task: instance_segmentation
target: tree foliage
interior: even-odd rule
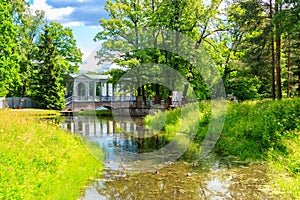
[[[299,1],[261,1],[248,0],[244,1],[236,2],[230,5],[228,11],[229,23],[235,32],[230,37],[240,36],[239,43],[233,47],[231,51],[238,55],[237,61],[239,62],[238,72],[247,72],[246,76],[258,78],[257,93],[260,97],[271,97],[275,98],[275,85],[276,87],[276,95],[279,100],[282,96],[282,92],[288,96],[295,95],[295,90],[286,84],[293,75],[287,68],[291,67],[292,63],[289,62],[290,67],[286,67],[289,59],[289,55],[291,56],[299,55],[299,49],[296,44],[294,47],[291,42],[299,43],[299,37],[292,41],[292,35],[298,35],[299,31],[298,21],[296,21],[299,16],[296,10],[299,10]],[[275,68],[276,70],[276,78],[275,75]],[[293,51],[292,55],[290,53]]]
[[[130,69],[144,63],[153,63],[154,69],[156,64],[167,64],[182,74],[192,85],[200,100],[210,98],[207,86],[203,78],[209,72],[201,73],[195,69],[196,63],[189,63],[175,52],[187,50],[197,50],[200,46],[206,50],[217,66],[222,75],[227,94],[233,95],[242,100],[257,98],[281,98],[282,94],[286,96],[296,95],[296,87],[300,88],[299,44],[299,0],[263,1],[251,0],[235,1],[237,0],[223,2],[221,10],[220,5],[221,1],[214,1],[210,4],[196,0],[189,1],[185,0],[164,1],[156,0],[119,0],[113,1],[107,0],[105,10],[109,13],[110,19],[100,19],[100,26],[104,29],[96,35],[95,40],[105,40],[99,54],[100,62],[106,59],[111,59],[115,62]],[[140,43],[147,37],[154,38],[153,43],[154,49],[139,49]],[[195,41],[192,47],[180,45],[181,38],[180,34],[185,34]],[[147,27],[155,27],[147,34],[141,35],[139,30]],[[161,50],[159,45],[172,46],[174,52]],[[176,31],[176,35],[168,35],[168,30]],[[130,45],[134,46],[136,50],[131,52]],[[147,87],[154,91],[155,87]],[[135,34],[127,34],[130,32]],[[298,93],[300,97],[300,89]]]
[[[12,1],[7,0],[0,2],[0,53],[0,96],[28,96],[38,101],[39,107],[53,109],[62,109],[64,106],[64,101],[65,87],[64,78],[67,73],[74,73],[78,71],[78,66],[81,61],[82,54],[77,47],[72,32],[71,28],[64,28],[60,23],[46,22],[44,18],[44,12],[40,11],[32,12],[24,0],[16,0]]]
[[[10,91],[16,87],[17,83],[20,79],[19,70],[19,60],[17,40],[17,28],[14,24],[14,20],[11,14],[12,7],[8,1],[3,1],[0,5],[0,22],[1,20],[0,27],[0,66],[0,96],[4,96],[10,92]]]
[[[33,89],[33,96],[38,103],[43,107],[51,109],[59,109],[59,110],[64,108],[64,101],[65,87],[64,78],[67,73],[72,73],[76,72],[78,67],[77,65],[81,60],[81,54],[76,47],[76,43],[73,37],[71,29],[65,28],[61,25],[57,23],[51,22],[45,26],[43,30],[40,34],[39,39],[37,44],[37,48],[36,57],[33,69],[34,82]]]
[[[215,1],[211,6],[206,6],[200,1],[195,0],[191,1],[183,0],[185,1],[161,1],[151,0],[141,1],[137,0],[129,1],[123,0],[111,1],[107,0],[105,8],[110,15],[110,19],[101,19],[100,24],[104,29],[96,35],[95,40],[105,40],[98,54],[100,62],[106,59],[111,59],[118,64],[131,69],[141,65],[152,63],[152,69],[157,72],[157,76],[163,76],[158,69],[158,65],[164,64],[180,72],[191,84],[194,90],[199,93],[202,99],[209,98],[208,90],[198,70],[195,69],[195,63],[187,62],[187,58],[178,57],[178,52],[189,52],[191,48],[197,49],[205,44],[211,45],[209,37],[219,30],[218,25],[212,25],[209,23],[218,21],[216,17],[216,9],[221,1]],[[145,89],[149,88],[156,91],[156,95],[160,95],[159,90],[166,90],[157,84],[154,86],[143,86],[138,88],[137,95],[141,95],[145,96]],[[194,39],[194,43],[190,44],[183,44],[182,34],[185,34]],[[151,42],[151,47],[147,48],[143,48],[145,41]],[[172,83],[172,74],[168,74],[164,77]],[[136,82],[140,81],[141,74],[137,74],[136,78]],[[147,33],[143,32],[142,29],[151,27]],[[172,33],[168,30],[175,30],[175,35]],[[166,98],[170,96],[172,91],[170,90]],[[173,50],[167,52],[166,47]],[[190,59],[194,56],[190,54]]]

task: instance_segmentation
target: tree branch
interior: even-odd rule
[[[215,29],[217,30],[213,30],[213,31],[209,33],[204,36],[203,35],[203,39],[204,39],[210,35],[216,32],[221,32],[222,31],[223,32],[228,30],[224,29]]]
[[[217,51],[219,54],[219,50],[217,49],[216,48],[209,40],[204,39],[202,40],[206,42],[213,47],[215,51]]]

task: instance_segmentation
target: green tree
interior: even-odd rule
[[[295,95],[300,96],[300,48],[299,50],[300,42],[300,18],[299,14],[300,10],[300,2],[297,0],[282,0],[282,7],[281,11],[277,15],[277,21],[281,21],[281,25],[279,30],[282,35],[283,44],[282,46],[284,55],[283,56],[286,60],[285,64],[287,68],[287,93],[288,97]]]
[[[82,53],[78,50],[70,28],[65,28],[60,24],[51,22],[49,23],[45,22],[43,11],[32,12],[25,0],[5,0],[0,3],[0,18],[1,22],[0,27],[0,96],[30,96],[37,100],[40,106],[44,108],[57,109],[62,109],[64,106],[64,98],[65,89],[64,76],[68,73],[73,73],[78,71],[78,65],[81,61]]]
[[[228,10],[227,9],[229,41],[227,34],[224,42],[229,50],[226,54],[227,56],[224,73],[224,80],[227,92],[235,95],[240,99],[251,99],[259,97],[275,97],[275,80],[274,69],[275,61],[273,36],[272,15],[270,7],[271,5],[254,0],[248,0],[230,4]]]
[[[81,61],[81,57],[82,55],[80,51],[76,46],[76,41],[74,40],[72,32],[70,28],[65,28],[59,23],[50,22],[50,23],[45,25],[39,37],[38,44],[38,50],[35,56],[34,73],[34,78],[33,97],[38,103],[40,107],[51,109],[56,109],[60,110],[64,108],[64,103],[65,87],[64,78],[67,73],[75,73],[78,69],[78,65]]]
[[[282,98],[281,73],[281,47],[282,43],[281,36],[282,36],[281,25],[280,17],[278,17],[280,14],[282,5],[280,1],[279,0],[275,0],[275,16],[274,20],[275,30],[275,34],[276,52],[276,65],[275,63],[276,69],[276,78],[277,94],[277,98],[280,99]]]
[[[233,3],[229,7],[227,14],[229,23],[229,37],[231,41],[228,44],[231,54],[237,55],[230,58],[227,63],[235,60],[236,64],[233,63],[227,66],[234,70],[227,70],[231,73],[225,73],[225,83],[227,91],[240,92],[232,87],[232,82],[236,86],[245,85],[238,82],[248,76],[249,80],[253,80],[257,79],[258,81],[250,81],[258,87],[253,92],[257,91],[258,96],[275,98],[275,92],[278,99],[282,98],[282,92],[287,94],[287,96],[291,96],[295,91],[293,86],[298,78],[299,56],[299,1],[289,0],[275,1],[271,0],[267,1],[247,0]],[[225,35],[225,41],[229,38]],[[249,89],[255,85],[249,85]],[[236,44],[234,41],[238,41]]]
[[[154,71],[157,64],[166,64],[178,71],[191,82],[194,87],[203,98],[207,98],[207,88],[203,90],[204,82],[199,72],[195,67],[195,63],[188,63],[186,59],[178,56],[177,52],[182,51],[189,52],[191,48],[197,49],[206,43],[210,46],[210,36],[219,31],[220,27],[212,25],[216,20],[217,8],[221,1],[215,1],[211,6],[206,6],[201,2],[196,0],[190,1],[186,0],[182,1],[177,0],[173,1],[167,1],[147,0],[143,1],[135,0],[118,0],[114,1],[107,0],[105,7],[110,16],[110,19],[100,19],[100,25],[104,29],[96,35],[95,40],[105,40],[99,53],[99,57],[103,59],[115,58],[112,60],[121,65],[129,68],[133,68],[141,64],[152,63]],[[182,32],[195,40],[192,47],[182,43],[180,39]],[[154,89],[157,96],[162,88],[158,84],[154,87],[139,87],[137,94],[144,96],[145,88]],[[151,37],[154,49],[139,49],[141,43]],[[140,32],[143,27],[153,27],[152,32],[140,34]],[[172,84],[174,84],[171,73],[164,76]],[[163,50],[166,45],[169,49],[173,49],[173,52]],[[140,75],[137,75],[137,82],[138,84]],[[169,30],[176,31],[173,35]],[[135,50],[131,52],[132,46]],[[116,57],[116,50],[119,56]],[[170,97],[171,91],[168,92]],[[159,71],[156,72],[159,76]]]
[[[1,20],[0,27],[0,96],[5,96],[11,91],[15,89],[17,84],[20,80],[19,71],[19,62],[18,64],[19,57],[18,53],[17,28],[14,24],[14,20],[11,14],[12,7],[7,0],[5,0],[0,3],[0,22]]]
[[[16,91],[15,90],[13,96],[31,96],[32,91],[31,90],[31,85],[34,78],[33,76],[33,64],[35,59],[35,55],[38,50],[37,45],[37,40],[41,30],[45,25],[44,15],[44,11],[36,11],[34,14],[28,9],[26,13],[21,13],[20,20],[18,24],[18,34],[20,49],[21,47],[19,66],[20,64],[20,71],[21,81]]]

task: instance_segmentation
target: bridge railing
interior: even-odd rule
[[[65,104],[66,106],[72,103],[73,99],[73,96],[69,96],[71,97],[67,97],[65,100],[66,103]]]
[[[0,96],[0,109],[5,108],[37,108],[38,106],[36,102],[30,98],[26,97],[7,97],[1,98]]]
[[[111,102],[116,101],[118,102],[120,101],[129,102],[137,100],[135,96],[96,96],[98,97],[90,96],[72,96],[65,98],[66,102],[66,105],[68,105],[73,102]]]
[[[136,97],[134,96],[114,96],[112,97],[100,97],[99,101],[104,101],[102,102],[109,101],[127,101],[127,102],[131,101],[135,101],[136,99]]]

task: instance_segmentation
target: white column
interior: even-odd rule
[[[101,92],[102,96],[106,96],[106,83],[103,83],[102,81],[101,86],[102,91]]]
[[[107,98],[109,95],[109,91],[107,90],[109,90],[108,83],[106,83],[106,94]]]
[[[69,96],[68,95],[70,88],[70,82],[68,80],[66,83],[66,87],[65,96]]]
[[[73,96],[77,96],[78,95],[77,92],[76,88],[77,84],[78,83],[74,81],[73,88],[73,94],[72,92]]]
[[[94,81],[94,97],[93,97],[95,101],[96,99],[96,81]]]
[[[99,88],[100,92],[99,90],[100,98],[100,102],[102,99],[102,84],[103,83],[99,82],[100,86]]]
[[[89,94],[89,82],[90,81],[86,82],[86,94],[85,92],[86,96],[86,98],[85,96],[86,100],[88,100]]]
[[[108,96],[111,96],[112,98],[113,94],[113,85],[111,83],[107,83],[108,92]]]

